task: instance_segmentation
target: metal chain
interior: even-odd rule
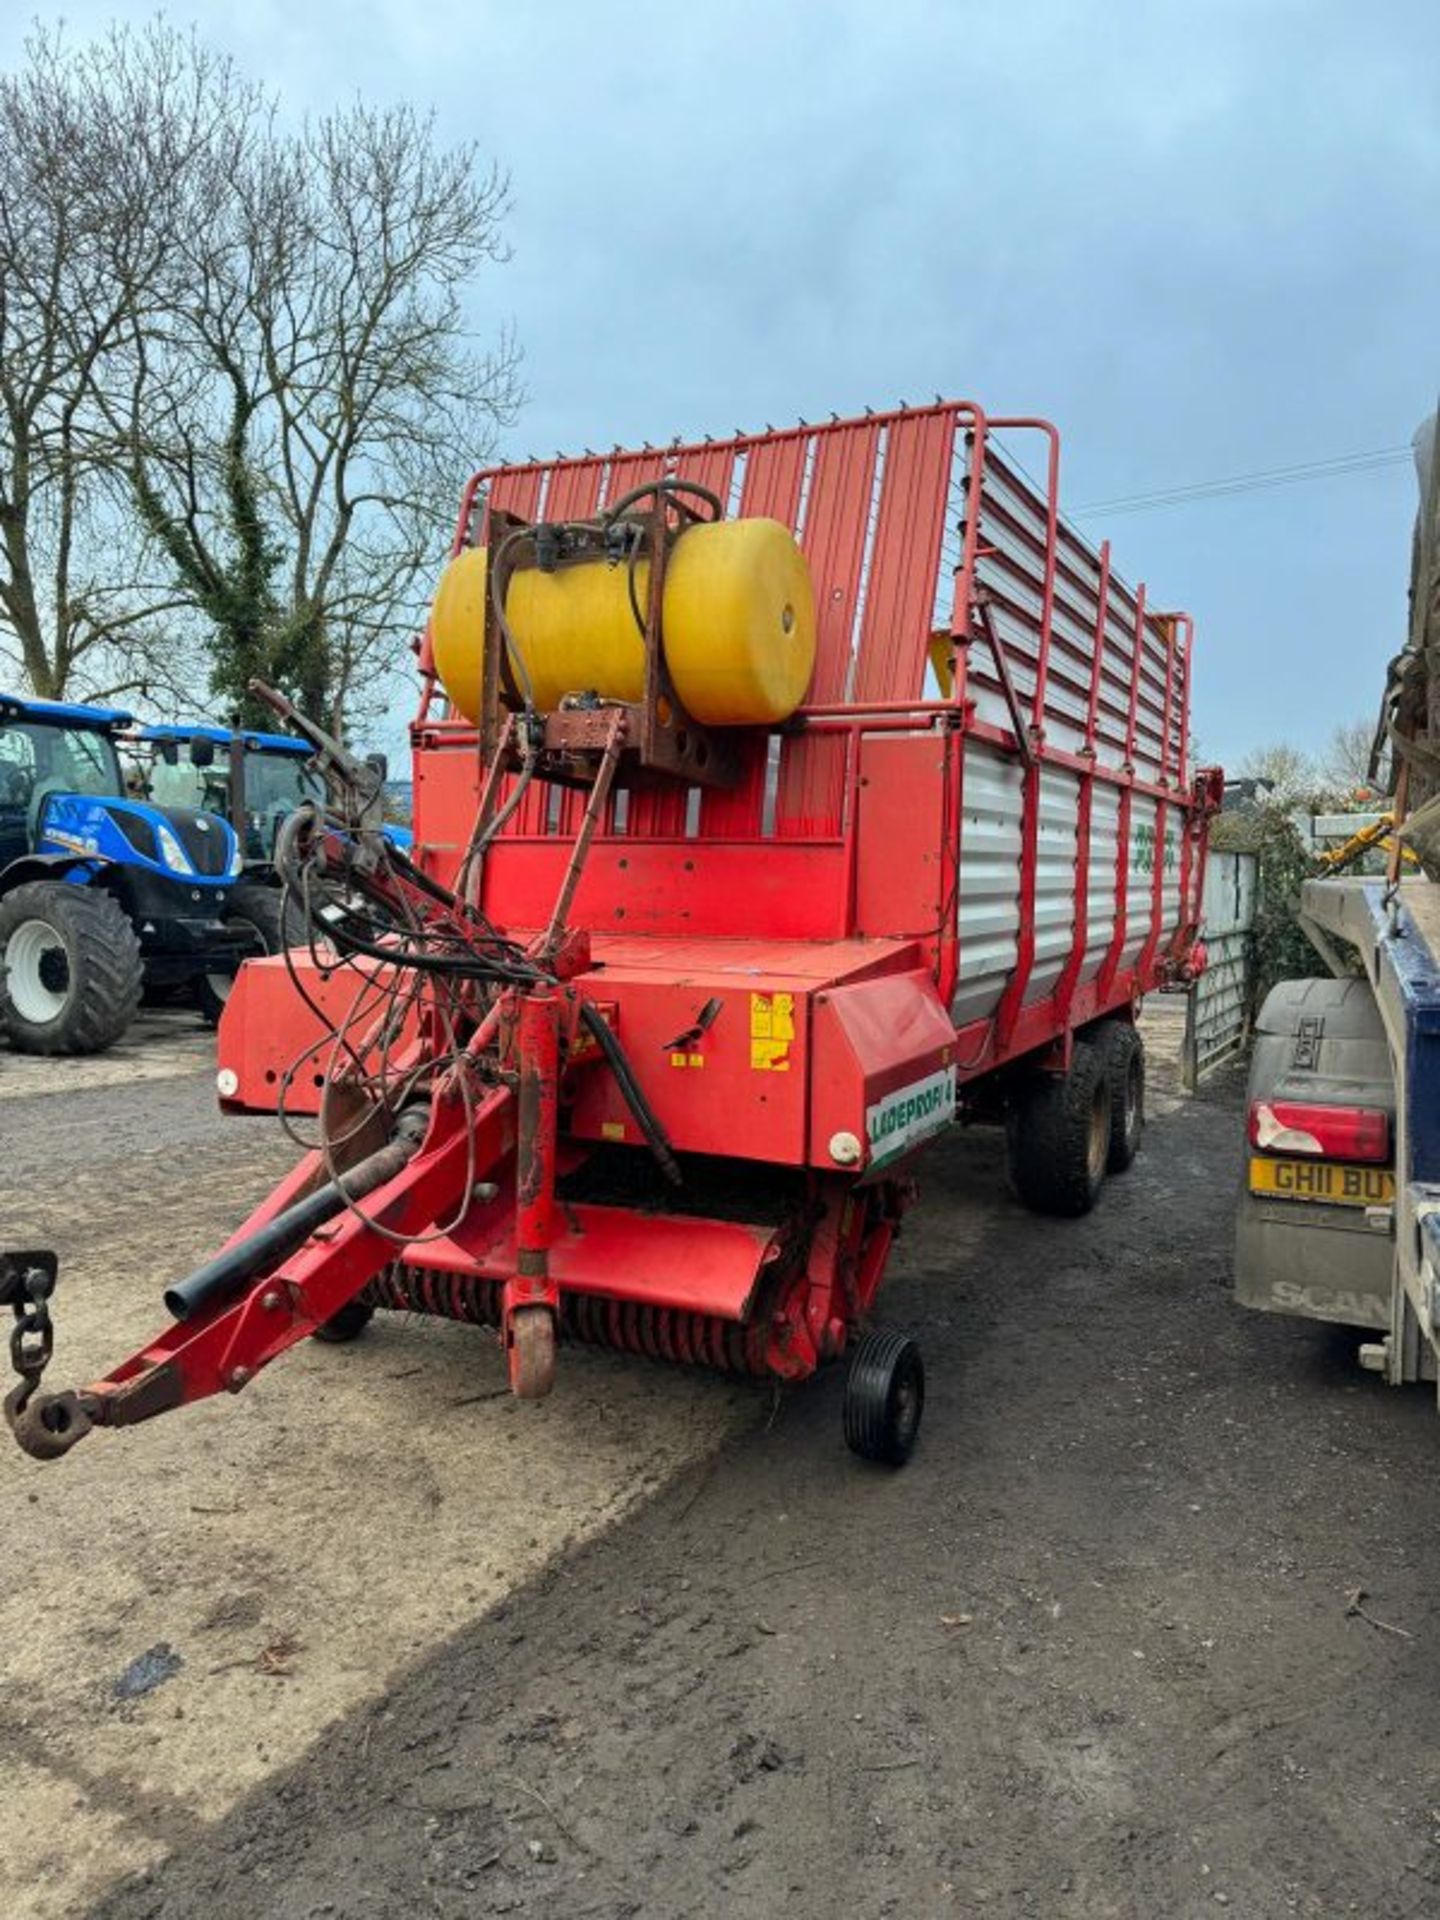
[[[10,1353],[13,1370],[26,1385],[26,1399],[37,1388],[53,1353],[54,1333],[49,1302],[56,1286],[57,1266],[54,1254],[12,1254],[0,1256],[0,1303],[8,1301],[15,1317],[10,1339]]]
[[[0,1252],[0,1309],[9,1304],[15,1317],[10,1340],[11,1361],[19,1382],[4,1397],[0,1412],[22,1450],[39,1460],[58,1459],[85,1436],[95,1422],[99,1408],[93,1394],[68,1391],[57,1393],[41,1390],[40,1382],[52,1356],[54,1337],[50,1303],[57,1282],[58,1262],[54,1251]]]

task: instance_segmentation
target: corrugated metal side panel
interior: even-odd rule
[[[1119,790],[1096,781],[1093,788],[1091,822],[1086,952],[1080,975],[1081,982],[1090,982],[1099,973],[1109,948],[1114,928],[1117,896],[1116,867],[1118,850]]]
[[[1034,911],[1035,947],[1033,966],[1025,994],[1025,1004],[1033,1004],[1053,992],[1073,948],[1075,912],[1078,777],[1067,771],[1048,768],[1041,773],[1039,802],[1040,806]]]
[[[1153,800],[1137,794],[1132,799],[1129,861],[1127,870],[1125,942],[1121,950],[1121,964],[1126,967],[1133,962],[1150,934],[1151,924],[1152,862],[1155,827],[1156,805]]]
[[[556,466],[551,474],[545,496],[545,513],[552,519],[583,518],[594,513],[600,500],[607,464],[601,457]]]
[[[635,487],[658,480],[666,471],[665,451],[653,448],[629,453],[616,453],[607,460],[603,486],[599,496],[599,504],[610,506]]]
[[[960,860],[960,984],[949,1009],[957,1026],[992,1013],[1016,963],[1020,919],[1020,858],[1023,781],[1020,759],[968,740]],[[1047,767],[1041,779],[1041,817],[1035,876],[1035,965],[1024,994],[1027,1007],[1055,992],[1075,936],[1075,813],[1080,781],[1064,769]],[[1132,966],[1154,931],[1154,861],[1163,859],[1161,945],[1181,923],[1181,819],[1168,807],[1163,849],[1155,849],[1156,803],[1138,792],[1131,804],[1131,856],[1125,879],[1125,937],[1120,966]],[[1116,868],[1119,794],[1097,780],[1091,805],[1091,884],[1085,917],[1085,957],[1080,979],[1091,981],[1104,965],[1116,927]]]
[[[1163,851],[1164,867],[1162,890],[1162,938],[1167,939],[1180,927],[1183,909],[1181,894],[1181,852],[1184,823],[1174,806],[1166,808],[1165,842]]]
[[[888,702],[920,695],[930,626],[946,629],[973,604],[956,586],[973,552],[976,588],[986,593],[1020,699],[1051,748],[1092,754],[1101,769],[1131,769],[1141,781],[1175,782],[1184,767],[1190,623],[1157,614],[1100,552],[1051,511],[1059,443],[1036,421],[993,422],[995,428],[1038,431],[1050,457],[1049,479],[1034,484],[991,431],[980,435],[971,409],[946,406],[688,446],[653,447],[495,472],[492,498],[525,515],[584,516],[638,482],[672,473],[713,488],[731,513],[771,513],[797,533],[815,578],[820,645],[811,703]],[[733,790],[620,789],[606,812],[601,833],[610,839],[834,839],[846,829],[847,763],[844,740],[820,727],[741,739],[743,777]],[[1017,962],[1024,773],[1018,757],[968,742],[959,889],[957,1021],[984,1016],[1003,1001]],[[1080,983],[1161,947],[1178,926],[1182,797],[1165,807],[1164,845],[1155,847],[1156,800],[1138,792],[1122,804],[1115,787],[1097,779],[1091,790],[1088,898]],[[1032,925],[1035,949],[1023,990],[1026,1007],[1037,1007],[1067,978],[1073,947],[1080,777],[1067,768],[1045,767],[1040,779]],[[508,832],[574,837],[584,794],[536,789],[527,795]],[[1012,723],[986,645],[968,647],[969,689],[981,717],[1008,734]],[[1217,934],[1222,924],[1223,863],[1213,861],[1205,912]],[[1128,872],[1115,883],[1120,813],[1130,813]],[[1047,659],[1043,711],[1033,712],[1042,648]],[[1160,926],[1155,926],[1155,859],[1160,858]],[[1124,912],[1123,952],[1114,952],[1115,921]]]
[[[1156,847],[1156,801],[1136,793],[1132,803],[1130,850],[1126,894],[1126,938],[1122,953],[1122,965],[1130,965],[1147,942],[1152,932],[1154,863],[1158,857],[1163,861],[1161,931],[1162,940],[1177,928],[1180,917],[1179,869],[1180,865],[1180,821],[1173,806],[1167,807],[1163,846]]]
[[[497,477],[490,490],[489,505],[530,520],[537,517],[543,495],[543,487],[548,475],[548,470],[540,466],[507,470]]]
[[[965,749],[958,916],[959,969],[951,1011],[958,1027],[993,1011],[1016,960],[1019,919],[1019,868],[1021,849],[1022,768],[1017,758],[970,740]]]
[[[958,1027],[994,1011],[1017,959],[1024,770],[1016,757],[972,740],[966,743],[958,916],[959,984],[951,1008]],[[1078,777],[1066,770],[1046,768],[1041,779],[1034,920],[1035,956],[1024,1004],[1033,1005],[1055,991],[1073,946],[1075,908]],[[1092,800],[1085,958],[1079,978],[1093,981],[1107,958],[1115,927],[1119,792],[1097,781]],[[1126,876],[1126,936],[1120,964],[1129,967],[1150,940],[1153,923],[1156,802],[1138,793],[1131,802],[1130,858]],[[1181,916],[1180,877],[1181,820],[1175,807],[1168,807],[1162,850],[1161,944],[1177,929]]]

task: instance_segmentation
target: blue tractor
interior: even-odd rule
[[[184,806],[219,815],[229,822],[240,844],[243,867],[226,909],[226,925],[247,931],[250,943],[243,956],[274,953],[309,940],[306,920],[298,904],[285,901],[273,863],[277,837],[283,822],[303,804],[326,806],[326,782],[315,764],[313,746],[296,736],[194,723],[143,725],[123,742],[141,795],[164,806]],[[233,958],[221,954],[217,966],[198,976],[193,984],[197,1002],[208,1019],[217,1020],[228,996],[236,969]],[[408,829],[387,823],[380,831],[407,850],[413,838]]]
[[[246,937],[238,958],[274,953],[308,939],[303,914],[283,898],[273,863],[276,836],[283,821],[304,803],[325,804],[324,778],[311,766],[312,748],[293,736],[227,729],[202,722],[140,726],[123,741],[137,792],[165,808],[183,807],[213,814],[229,822],[240,848],[241,868],[225,910],[226,925]],[[196,975],[191,989],[202,1015],[213,1024],[224,1009],[238,967],[234,953],[219,952],[215,964]]]
[[[116,739],[134,720],[121,710],[0,695],[0,1030],[18,1051],[40,1054],[90,1054],[111,1045],[128,1028],[146,988],[171,989],[235,967],[254,947],[253,930],[232,920],[233,898],[244,864],[241,846],[226,820],[196,806],[158,805],[127,792]]]

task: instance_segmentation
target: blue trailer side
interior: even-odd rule
[[[1356,957],[1373,994],[1386,1039],[1394,1081],[1395,1142],[1394,1147],[1395,1193],[1388,1221],[1376,1219],[1376,1229],[1388,1232],[1392,1250],[1388,1333],[1362,1350],[1363,1361],[1395,1384],[1438,1377],[1440,1354],[1440,885],[1418,877],[1391,887],[1382,879],[1315,880],[1302,888],[1300,921],[1334,974],[1354,971],[1350,956]]]

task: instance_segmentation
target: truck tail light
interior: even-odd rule
[[[1266,1153],[1293,1154],[1348,1161],[1377,1162],[1388,1160],[1390,1145],[1389,1115],[1382,1109],[1258,1099],[1250,1104],[1248,1129],[1251,1145]]]

